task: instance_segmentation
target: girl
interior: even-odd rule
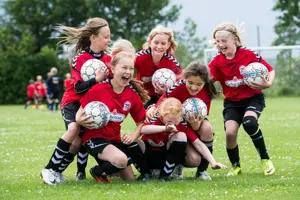
[[[148,163],[152,169],[160,169],[160,179],[164,181],[168,181],[170,175],[174,169],[176,165],[181,164],[184,160],[185,152],[187,143],[187,139],[189,139],[198,151],[203,154],[205,158],[207,158],[212,165],[213,169],[224,168],[226,167],[221,164],[216,162],[206,146],[199,140],[197,136],[191,128],[187,126],[186,122],[182,120],[182,105],[180,101],[175,98],[171,97],[164,100],[159,106],[156,114],[149,124],[145,124],[141,130],[141,133],[144,134],[142,138],[143,142],[140,143],[141,146],[147,158]]]
[[[150,99],[145,105],[145,108],[152,104],[156,103],[159,98],[167,88],[163,88],[158,85],[152,86],[152,76],[156,70],[162,68],[166,68],[170,69],[177,75],[177,79],[181,79],[182,72],[179,63],[176,59],[172,54],[177,49],[177,44],[174,38],[173,32],[166,28],[161,26],[158,26],[151,31],[148,37],[147,41],[143,46],[143,50],[136,53],[137,57],[136,59],[135,66],[137,74],[137,79],[140,80],[144,83],[144,87],[148,92]]]
[[[91,88],[95,84],[103,80],[108,73],[98,70],[96,73],[96,77],[84,83],[80,74],[80,69],[85,62],[90,59],[101,59],[107,66],[111,59],[111,57],[104,52],[107,48],[110,41],[110,31],[107,21],[101,18],[90,18],[85,26],[80,28],[77,28],[62,26],[56,28],[63,30],[65,35],[66,35],[60,43],[71,43],[76,41],[75,54],[77,54],[73,59],[71,65],[72,81],[73,79],[72,85],[66,90],[62,99],[61,108],[62,106],[62,114],[67,130],[63,136],[58,141],[55,149],[48,163],[41,173],[41,177],[46,184],[53,185],[64,181],[63,177],[59,170],[64,170],[59,166],[64,162],[62,167],[66,167],[71,162],[75,155],[68,154],[71,144],[79,133],[80,131],[80,126],[75,121],[75,117],[76,113],[79,108],[79,101],[83,94]]]
[[[178,99],[182,103],[189,98],[196,97],[202,99],[205,103],[209,112],[212,98],[217,94],[216,89],[209,78],[207,66],[201,62],[194,62],[196,61],[190,63],[184,71],[184,79],[178,82],[173,86],[167,90],[167,91],[159,100],[156,105],[156,107],[166,98],[173,97]],[[200,152],[196,150],[194,143],[188,143],[186,150],[186,154],[185,161],[184,165],[190,167],[197,167],[196,177],[202,180],[211,180],[210,176],[206,171],[208,167],[209,162],[205,158],[201,156]],[[196,133],[201,141],[205,144],[211,153],[213,152],[213,128],[211,124],[207,118],[203,119],[199,116],[195,118],[191,113],[186,120]],[[183,178],[182,165],[179,165],[175,170],[172,176],[176,178]],[[147,113],[152,113],[155,108],[151,108]]]
[[[248,49],[242,46],[242,42],[238,30],[234,25],[225,23],[217,26],[213,33],[213,37],[217,48],[219,50],[219,54],[210,62],[209,67],[210,72],[214,81],[219,81],[222,87],[224,96],[225,95],[223,115],[225,124],[226,142],[227,153],[233,169],[226,175],[231,176],[238,175],[241,171],[239,152],[237,141],[237,136],[239,127],[242,123],[244,129],[251,138],[253,143],[259,154],[263,165],[263,170],[265,175],[271,175],[275,173],[275,168],[269,157],[265,144],[261,129],[259,128],[258,119],[265,106],[265,99],[262,90],[271,87],[272,84],[275,77],[274,69],[259,55],[255,52]],[[243,77],[240,71],[240,67],[245,66],[253,62],[260,62],[268,68],[269,74],[269,81],[263,78],[263,82],[260,84],[253,83],[246,85],[243,80]]]
[[[114,56],[111,63],[111,67],[113,74],[113,78],[102,82],[102,84],[98,84],[88,91],[81,100],[81,104],[83,108],[91,101],[100,101],[107,105],[110,111],[111,111],[110,120],[105,127],[97,129],[84,129],[83,140],[87,147],[89,154],[95,158],[98,164],[90,169],[91,174],[97,182],[107,183],[111,182],[108,176],[120,171],[120,176],[126,176],[126,179],[135,179],[129,164],[127,154],[139,168],[144,178],[145,174],[150,175],[150,171],[147,167],[141,150],[137,143],[131,140],[139,135],[146,113],[143,104],[148,98],[146,91],[143,90],[142,86],[133,79],[135,54],[127,52],[120,52]],[[120,129],[121,131],[121,124],[129,113],[136,123],[137,126],[133,133],[126,134],[125,138],[121,138]],[[81,125],[80,116],[77,121]],[[82,110],[78,111],[82,113]]]

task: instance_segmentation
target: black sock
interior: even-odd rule
[[[53,103],[49,103],[49,110],[52,111],[53,111]]]
[[[167,152],[166,160],[164,165],[160,172],[160,177],[166,177],[170,175],[173,171],[176,165],[181,164],[182,164],[183,161],[185,156],[185,151],[187,142],[185,141],[173,141],[169,148]]]
[[[134,142],[129,145],[125,145],[126,151],[128,155],[131,159],[134,164],[134,165],[138,171],[142,174],[149,174],[151,173],[150,169],[147,164],[145,157],[141,149],[137,143],[138,142]]]
[[[48,169],[54,169],[52,170],[57,171],[63,159],[68,152],[70,147],[71,143],[69,143],[60,138],[57,143],[56,147],[47,165],[45,168]]]
[[[91,169],[94,171],[92,171],[95,175],[100,176],[105,176],[113,174],[120,171],[124,169],[126,167],[119,167],[114,165],[109,162],[105,161],[103,161],[102,164],[96,166]]]
[[[209,163],[201,154],[201,162],[199,166],[197,168],[197,172],[202,172],[206,170],[207,170]],[[202,141],[207,147],[212,154],[213,150],[213,140],[211,141]]]
[[[58,172],[62,173],[69,165],[69,164],[73,162],[74,158],[74,157],[77,155],[70,152],[69,152],[63,159],[57,171]]]
[[[86,147],[83,145],[82,144],[77,155],[77,173],[80,172],[84,173],[85,175],[85,169],[87,165],[88,157],[88,153]]]
[[[235,148],[231,149],[228,149],[227,147],[227,153],[230,161],[232,165],[235,165],[240,167],[240,163],[239,152],[238,144]]]
[[[255,147],[257,151],[260,155],[261,159],[269,159],[268,153],[266,148],[263,136],[261,131],[259,128],[259,130],[255,135],[251,136],[250,136]]]
[[[59,103],[55,103],[55,110],[58,111]]]

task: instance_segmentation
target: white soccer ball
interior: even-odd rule
[[[206,104],[200,99],[198,98],[188,98],[190,99],[186,99],[182,105],[184,118],[187,118],[188,113],[193,113],[195,117],[197,117],[199,113],[203,119],[204,118],[207,116],[207,112],[208,112]]]
[[[100,60],[96,59],[89,59],[83,64],[80,71],[83,81],[87,81],[91,79],[96,77],[96,71],[99,67],[100,69],[100,70],[104,72],[107,68],[105,64]]]
[[[91,115],[94,121],[95,126],[93,129],[101,128],[105,126],[109,122],[110,116],[110,111],[108,107],[103,103],[98,101],[94,101],[89,103],[84,107],[84,111],[85,115]]]
[[[176,77],[175,73],[171,70],[166,68],[162,68],[157,70],[156,70],[152,77],[152,84],[154,85],[155,83],[159,85],[164,88],[168,88],[174,85],[176,81]]]
[[[248,84],[252,82],[257,83],[259,84],[263,82],[262,81],[261,74],[267,81],[268,79],[269,73],[267,68],[261,63],[257,62],[252,62],[254,63],[251,63],[245,67],[242,67],[241,69],[241,73],[243,76],[244,81],[247,85]]]

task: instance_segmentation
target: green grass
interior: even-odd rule
[[[113,183],[108,185],[97,184],[88,173],[88,180],[81,183],[75,182],[76,164],[72,163],[65,173],[66,182],[60,185],[50,186],[43,184],[39,177],[39,173],[46,164],[58,139],[64,133],[64,125],[60,113],[51,114],[43,110],[37,111],[33,109],[23,110],[23,106],[0,106],[0,187],[0,199],[71,199],[75,198],[80,199],[198,199],[253,199],[257,200],[268,199],[299,199],[300,195],[300,134],[300,109],[299,98],[268,98],[266,108],[260,120],[260,125],[263,131],[269,153],[277,168],[276,175],[266,178],[262,173],[259,158],[250,139],[242,129],[239,133],[239,141],[242,170],[241,176],[228,178],[224,177],[228,170],[218,171],[209,170],[214,181],[208,182],[198,181],[193,178],[196,169],[185,169],[185,180],[164,183],[154,180],[144,184],[122,181],[117,178],[113,178]],[[222,100],[217,100],[213,102],[209,119],[215,128],[215,139],[214,154],[217,160],[230,166],[226,153],[222,117]],[[132,122],[129,118],[123,126],[123,131],[130,131],[134,127]],[[87,168],[95,164],[91,156]]]

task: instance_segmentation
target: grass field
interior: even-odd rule
[[[228,170],[216,171],[208,169],[214,181],[206,182],[193,179],[196,169],[185,169],[185,180],[162,183],[156,180],[145,183],[125,182],[113,177],[113,183],[108,185],[97,184],[88,173],[88,180],[84,182],[75,182],[76,164],[72,163],[65,173],[66,182],[60,185],[52,186],[42,184],[39,174],[48,161],[58,139],[64,133],[64,125],[60,113],[51,114],[43,110],[35,110],[31,108],[24,110],[22,106],[0,106],[0,159],[0,199],[48,199],[150,199],[252,199],[256,200],[271,199],[300,199],[300,122],[300,109],[299,98],[267,98],[267,106],[260,120],[260,125],[263,131],[269,153],[277,168],[276,175],[269,177],[265,177],[262,172],[259,158],[250,139],[242,129],[239,133],[239,141],[242,170],[241,176],[228,178],[224,176]],[[223,126],[221,113],[222,109],[222,100],[217,100],[213,102],[211,113],[209,118],[215,129],[215,139],[214,154],[217,160],[229,166],[229,162],[226,153]],[[123,125],[123,131],[129,131],[133,129],[132,120],[127,120]],[[87,168],[95,164],[91,156]]]

